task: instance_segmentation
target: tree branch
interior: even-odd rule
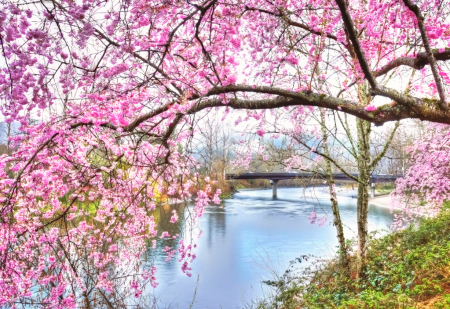
[[[396,131],[399,126],[400,123],[397,121],[393,129],[389,138],[386,142],[381,153],[375,158],[372,161],[369,165],[368,169],[371,170],[376,166],[381,159],[382,158],[383,158],[387,151],[391,143]]]
[[[401,66],[408,66],[415,69],[419,70],[423,69],[426,65],[430,64],[430,62],[426,52],[420,52],[414,57],[403,57],[397,58],[391,61],[385,65],[380,69],[373,72],[374,77],[379,77],[388,73],[388,72]],[[445,51],[440,53],[438,50],[433,50],[432,52],[434,59],[442,61],[450,60],[450,49],[446,49]]]
[[[166,79],[170,80],[170,78],[161,68],[142,56],[138,54],[138,52],[134,51],[129,54],[145,63],[151,67],[157,72],[161,74]],[[114,41],[101,31],[95,27],[93,27],[96,34],[101,38],[107,41],[110,45],[120,48],[121,46],[119,43]],[[178,94],[166,87],[166,89],[177,96],[182,94],[182,90],[173,82],[171,82],[171,85],[177,90]],[[61,5],[62,4],[55,0],[50,0],[53,4],[66,13],[68,13],[67,12],[66,8]],[[84,25],[86,23],[82,20],[79,21]]]
[[[305,143],[296,137],[294,136],[292,137],[299,143],[314,153],[321,156],[322,157],[332,163],[343,173],[348,177],[353,180],[357,182],[361,183],[358,178],[354,176],[349,173],[343,168],[333,159],[328,155],[324,153],[320,152],[316,150],[312,150],[312,148]],[[329,176],[328,172],[325,176],[328,178]]]
[[[323,35],[333,40],[337,41],[337,37],[335,35],[328,33],[317,31],[308,26],[307,25],[296,22],[287,17],[280,9],[279,13],[272,12],[264,9],[254,8],[255,7],[250,7],[246,5],[245,8],[248,11],[255,11],[281,18],[286,21],[287,24],[291,26],[297,27],[305,30],[313,34],[321,36]]]
[[[446,109],[448,108],[448,104],[446,96],[444,87],[442,81],[440,77],[435,57],[431,49],[428,37],[425,27],[425,18],[422,13],[419,7],[415,4],[414,4],[409,0],[403,0],[404,4],[414,13],[418,21],[418,25],[426,52],[427,56],[433,75],[439,95],[441,102],[441,106]]]
[[[373,123],[376,125],[381,125],[387,122],[410,118],[414,118],[447,124],[450,124],[450,112],[439,109],[433,100],[422,99],[399,93],[395,90],[380,86],[376,89],[371,91],[371,95],[379,95],[387,97],[400,104],[393,106],[387,104],[380,107],[374,112],[369,112],[365,110],[365,106],[349,100],[340,99],[323,94],[319,94],[308,91],[296,92],[273,87],[263,86],[257,87],[246,85],[229,85],[224,87],[217,87],[212,89],[203,96],[205,97],[227,93],[247,92],[278,95],[278,98],[255,100],[231,99],[227,106],[234,109],[266,109],[299,105],[321,107],[344,112],[355,116]],[[211,99],[198,102],[188,113],[193,113],[197,111],[208,107],[223,106],[224,104],[221,99]],[[200,99],[197,95],[190,99]]]
[[[354,51],[355,52],[362,70],[371,87],[373,88],[377,88],[377,83],[372,73],[366,60],[364,52],[360,45],[350,14],[349,14],[345,0],[335,0],[341,12],[343,22],[348,32],[348,35],[352,43]]]

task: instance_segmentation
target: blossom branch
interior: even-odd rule
[[[397,68],[401,66],[408,66],[414,69],[420,70],[424,68],[426,65],[430,64],[430,60],[426,52],[420,52],[414,57],[403,57],[397,58],[391,61],[378,70],[373,71],[373,76],[378,77],[383,76],[392,70]],[[441,52],[437,50],[432,50],[433,59],[443,61],[450,60],[450,49],[446,49],[445,51]]]
[[[411,0],[403,0],[404,4],[414,13],[418,21],[418,25],[426,52],[427,56],[433,75],[439,95],[441,102],[441,106],[446,109],[448,108],[448,104],[446,96],[444,87],[441,79],[439,73],[435,57],[431,49],[428,37],[425,26],[425,18],[422,13],[420,9],[417,5],[412,3]]]
[[[261,86],[257,87],[245,85],[231,85],[223,87],[216,87],[205,94],[205,97],[219,94],[230,93],[245,92],[277,95],[278,97],[270,99],[253,100],[237,99],[231,99],[227,106],[236,109],[267,109],[297,105],[321,107],[344,112],[350,114],[378,125],[391,121],[412,118],[450,124],[450,112],[434,108],[430,104],[430,100],[425,100],[399,93],[395,90],[380,86],[375,90],[371,90],[373,95],[379,95],[387,97],[397,102],[403,106],[396,106],[384,105],[379,107],[373,112],[365,110],[365,106],[349,100],[339,99],[332,96],[305,91],[298,92],[272,87]],[[224,105],[223,100],[217,99],[202,101],[195,105],[189,113],[192,113],[205,108]]]
[[[358,39],[353,22],[349,13],[347,7],[345,0],[336,0],[337,5],[338,5],[341,12],[342,18],[348,33],[348,35],[352,43],[354,51],[358,59],[358,61],[365,76],[369,83],[372,88],[377,88],[377,83],[370,69],[365,56],[362,48]]]

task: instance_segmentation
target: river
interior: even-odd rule
[[[325,188],[278,188],[278,198],[272,198],[272,190],[240,190],[233,199],[226,200],[220,205],[207,207],[197,226],[193,227],[188,224],[189,220],[183,220],[189,213],[189,207],[177,207],[181,219],[178,224],[160,223],[160,229],[169,230],[170,234],[181,233],[185,239],[195,240],[197,245],[196,252],[197,257],[192,264],[192,277],[187,276],[180,271],[181,264],[174,258],[168,262],[164,262],[165,254],[162,250],[166,245],[175,247],[177,242],[168,240],[152,252],[152,258],[157,267],[158,287],[152,291],[156,298],[159,308],[189,308],[193,301],[193,308],[243,308],[246,304],[264,295],[264,286],[260,281],[272,278],[270,270],[281,272],[288,267],[290,261],[302,255],[310,254],[323,258],[332,257],[338,244],[335,235],[335,228],[331,225],[332,218],[329,197]],[[355,191],[338,191],[341,215],[345,228],[344,233],[348,239],[356,236],[356,206]],[[369,230],[388,230],[393,220],[390,210],[379,206],[369,206]],[[315,210],[318,218],[326,215],[328,220],[322,227],[317,223],[311,224],[307,217]],[[172,209],[168,207],[166,219],[170,217],[169,213]],[[197,238],[200,229],[203,233]]]

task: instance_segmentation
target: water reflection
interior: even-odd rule
[[[213,240],[218,237],[222,238],[226,236],[226,213],[223,205],[217,207],[213,207],[216,209],[208,209],[208,212],[206,216],[207,224],[207,230],[204,231],[205,235],[203,237],[207,238],[207,245],[210,250],[214,243],[218,241],[223,241],[223,239],[219,240]]]
[[[244,190],[235,195],[235,199],[227,200],[221,205],[209,206],[197,226],[191,226],[189,218],[191,210],[190,206],[178,205],[161,210],[159,222],[159,232],[167,231],[172,235],[180,233],[187,242],[195,241],[198,246],[196,250],[197,258],[192,265],[192,277],[188,277],[181,272],[176,256],[169,262],[164,262],[165,256],[163,250],[167,245],[176,248],[177,242],[171,239],[164,240],[155,250],[149,250],[148,257],[152,259],[158,267],[157,275],[160,284],[154,291],[161,307],[188,308],[193,299],[197,276],[200,278],[193,308],[242,308],[245,300],[261,296],[262,291],[260,281],[269,275],[269,269],[284,270],[290,261],[303,254],[311,254],[323,257],[332,257],[336,249],[335,228],[330,224],[332,217],[328,195],[324,189],[278,188],[278,198],[273,199],[271,190]],[[350,196],[356,192],[340,192],[339,203],[345,227],[345,237],[352,238],[356,234],[356,200]],[[375,206],[369,206],[369,230],[388,229],[393,219],[389,209]],[[316,224],[312,225],[307,218],[314,210],[318,216],[327,215],[328,223],[321,227]],[[169,223],[172,209],[176,209],[180,218],[176,224]],[[201,229],[202,237],[196,238]]]

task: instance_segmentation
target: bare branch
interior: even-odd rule
[[[375,167],[378,163],[385,155],[392,141],[396,131],[399,126],[400,123],[397,121],[391,133],[389,138],[386,142],[381,153],[375,158],[372,161],[369,165],[368,169],[371,170]]]

